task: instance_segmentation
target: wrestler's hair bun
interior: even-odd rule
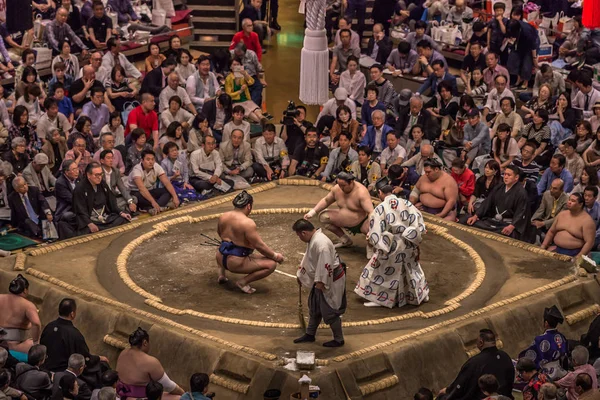
[[[29,283],[27,279],[20,274],[18,274],[16,278],[12,280],[9,286],[9,292],[16,295],[22,294],[25,290],[29,288]]]
[[[148,332],[140,327],[138,327],[129,337],[129,343],[132,347],[136,347],[141,346],[144,340],[149,340],[149,336]]]
[[[243,208],[247,206],[249,204],[253,204],[253,197],[249,193],[244,190],[235,197],[232,203],[235,208]]]

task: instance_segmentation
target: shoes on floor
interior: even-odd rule
[[[323,346],[326,347],[330,347],[332,348],[339,347],[343,346],[345,342],[343,340],[340,342],[333,340],[331,340],[331,341],[323,343]]]
[[[299,338],[298,338],[293,341],[295,343],[303,343],[314,342],[315,340],[315,336],[307,334],[306,334]]]

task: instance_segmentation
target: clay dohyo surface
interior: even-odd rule
[[[243,294],[234,284],[242,275],[227,273],[230,280],[226,285],[217,285],[218,268],[215,258],[216,247],[203,245],[208,241],[201,234],[216,238],[216,219],[194,224],[185,223],[170,227],[168,232],[148,240],[136,248],[128,262],[128,271],[132,279],[145,290],[161,298],[164,304],[181,309],[191,309],[214,315],[268,322],[297,323],[298,286],[294,278],[276,272],[265,279],[252,284],[258,291],[252,295]],[[471,283],[475,275],[475,265],[465,251],[429,231],[421,245],[421,264],[428,280],[431,291],[431,302],[418,307],[408,306],[399,309],[367,308],[362,305],[364,301],[352,291],[366,262],[364,235],[353,236],[354,247],[338,249],[340,256],[347,265],[347,292],[348,308],[344,317],[345,322],[387,317],[420,310],[425,312],[442,308],[445,301],[459,294]],[[264,241],[272,248],[286,257],[286,261],[277,267],[279,271],[294,275],[307,245],[300,241],[291,229],[293,222],[303,216],[292,214],[252,216]],[[308,290],[303,290],[303,302],[306,307]],[[335,236],[325,231],[335,242]]]

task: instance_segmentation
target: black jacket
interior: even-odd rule
[[[207,119],[210,128],[212,129],[214,125],[216,120],[216,116],[217,108],[216,99],[210,99],[206,101],[203,106],[202,112]],[[224,125],[232,119],[232,115],[231,110],[225,110],[225,118],[223,123]]]
[[[99,356],[91,355],[85,339],[81,332],[73,325],[72,321],[61,318],[59,318],[54,321],[50,322],[44,329],[41,336],[40,343],[46,346],[48,358],[43,366],[44,369],[53,372],[65,371],[68,366],[68,360],[71,355],[76,353],[82,355],[86,360],[86,366],[98,364],[100,360]]]
[[[380,64],[385,66],[387,60],[393,48],[393,44],[391,40],[388,36],[384,36],[382,40],[378,42],[378,47],[379,47],[376,59],[376,62]],[[374,45],[374,39],[375,38],[371,37],[368,42],[367,49],[365,55],[370,56],[373,51]]]
[[[423,128],[424,137],[431,141],[436,140],[439,136],[439,132],[437,124],[432,118],[432,117],[428,110],[422,109],[419,114],[417,118],[417,124],[421,125]],[[401,114],[396,122],[395,129],[398,137],[404,135],[404,132],[410,121],[410,108],[407,108],[407,112]]]
[[[79,230],[86,228],[92,221],[90,217],[93,209],[93,198],[87,194],[92,193],[93,189],[92,185],[86,177],[79,182],[73,192],[73,212],[76,214],[77,228]],[[102,181],[98,186],[98,190],[104,192],[106,198],[107,214],[118,214],[120,213],[115,196],[109,188],[105,181]]]
[[[153,95],[158,103],[158,98],[161,92],[166,86],[166,81],[163,75],[162,67],[158,67],[147,73],[143,80],[140,92],[140,94],[149,93]]]
[[[73,191],[71,188],[69,181],[63,173],[58,178],[55,185],[55,195],[57,202],[55,215],[58,221],[62,215],[66,212],[72,212],[72,203]],[[76,179],[76,185],[79,181],[79,179]]]
[[[29,230],[25,224],[25,221],[29,219],[27,211],[19,193],[14,190],[8,197],[9,208],[11,209],[11,225],[20,229]],[[45,210],[49,210],[50,208],[46,200],[37,187],[29,186],[27,195],[31,204],[33,209],[39,217],[40,221],[46,219]]]

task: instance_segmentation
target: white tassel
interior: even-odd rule
[[[313,105],[323,105],[328,99],[329,83],[328,79],[329,59],[329,52],[327,46],[327,39],[325,29],[318,30],[309,30],[308,27],[305,31],[304,45],[301,55],[300,84],[300,89],[299,98],[304,104]]]

